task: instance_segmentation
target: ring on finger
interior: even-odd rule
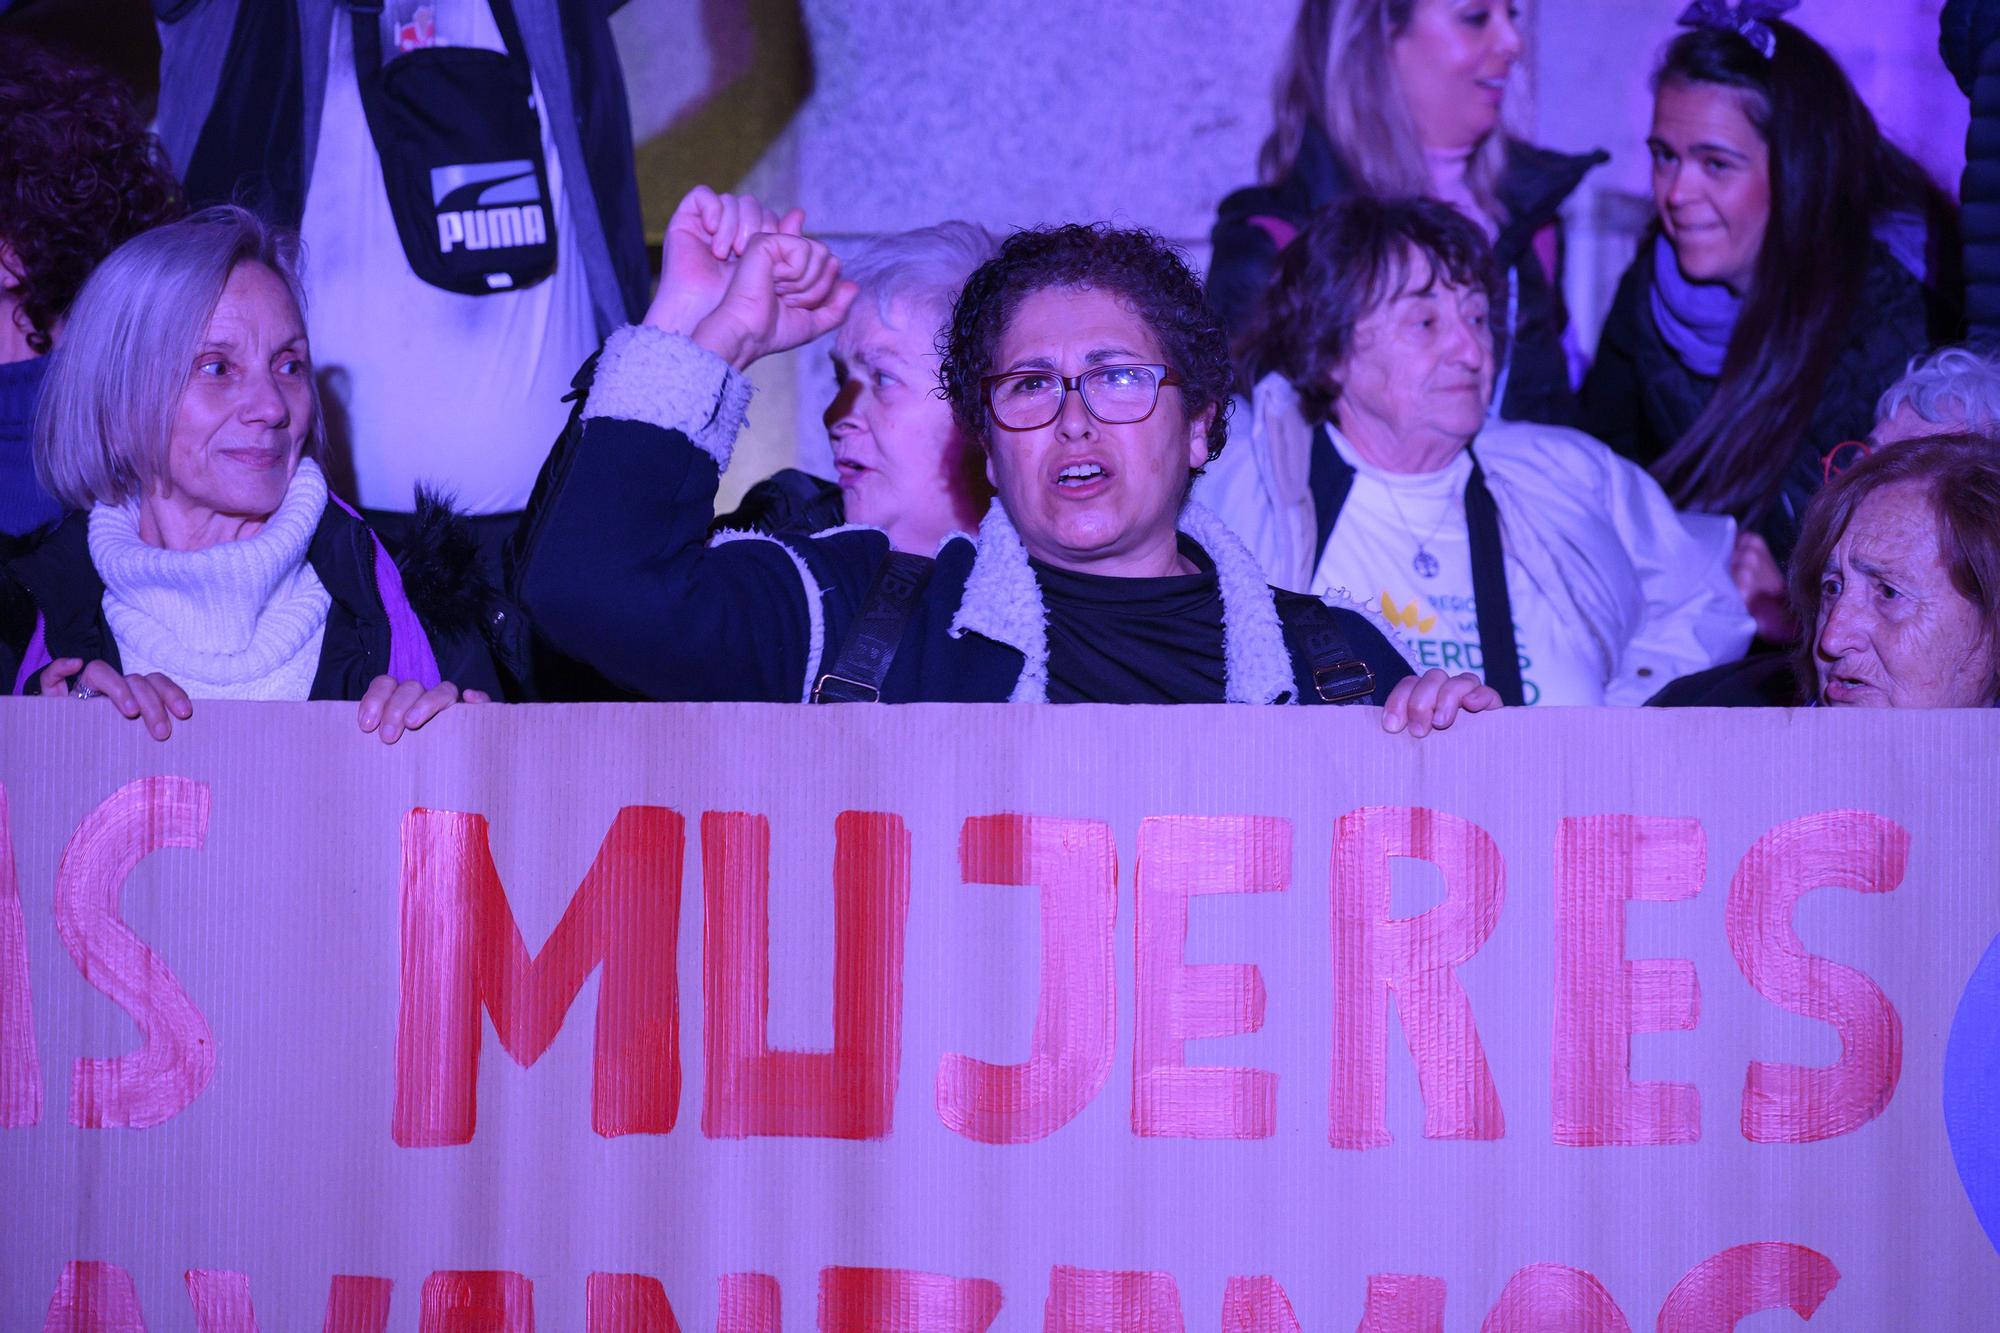
[[[101,692],[89,685],[85,684],[77,687],[71,694],[74,699],[84,700],[101,697]]]

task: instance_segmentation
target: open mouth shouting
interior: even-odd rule
[[[1068,497],[1079,498],[1098,494],[1108,486],[1111,475],[1101,462],[1094,459],[1078,459],[1063,464],[1057,471],[1054,478],[1054,488]]]

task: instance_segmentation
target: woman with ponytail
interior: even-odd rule
[[[1783,564],[1790,556],[1806,504],[1823,483],[1825,453],[1869,432],[1875,401],[1908,361],[1947,331],[1953,317],[1938,294],[1956,292],[1955,217],[1950,203],[1911,158],[1886,140],[1837,61],[1806,33],[1776,17],[1797,0],[1699,1],[1681,17],[1691,29],[1671,42],[1654,77],[1655,111],[1649,139],[1658,219],[1621,283],[1583,392],[1584,427],[1652,471],[1678,506],[1735,516]]]

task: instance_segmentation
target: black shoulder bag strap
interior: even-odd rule
[[[190,207],[236,203],[281,226],[297,229],[303,216],[309,164],[303,162],[304,82],[297,5],[276,0],[247,0],[239,6],[223,61],[224,76],[186,164],[182,187]]]
[[[875,578],[831,668],[819,677],[812,691],[812,703],[879,702],[881,689],[911,615],[936,563],[929,557],[892,550]]]
[[[1295,615],[1285,618],[1285,628],[1294,652],[1302,656],[1310,668],[1314,688],[1323,704],[1352,704],[1372,701],[1377,681],[1371,667],[1355,652],[1334,611],[1316,598],[1300,597]]]
[[[1476,454],[1472,454],[1472,468],[1466,484],[1464,501],[1470,540],[1473,585],[1484,682],[1498,693],[1507,706],[1521,706],[1524,702],[1524,690],[1505,569],[1504,555],[1497,507],[1488,489]]]

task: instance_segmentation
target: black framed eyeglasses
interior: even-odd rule
[[[1026,370],[986,376],[981,381],[986,403],[996,423],[1008,430],[1032,430],[1048,425],[1060,415],[1066,393],[1073,389],[1080,393],[1086,410],[1101,423],[1128,424],[1144,420],[1154,411],[1161,388],[1183,383],[1167,365],[1122,363],[1095,366],[1075,376],[1064,376],[1052,370]]]

